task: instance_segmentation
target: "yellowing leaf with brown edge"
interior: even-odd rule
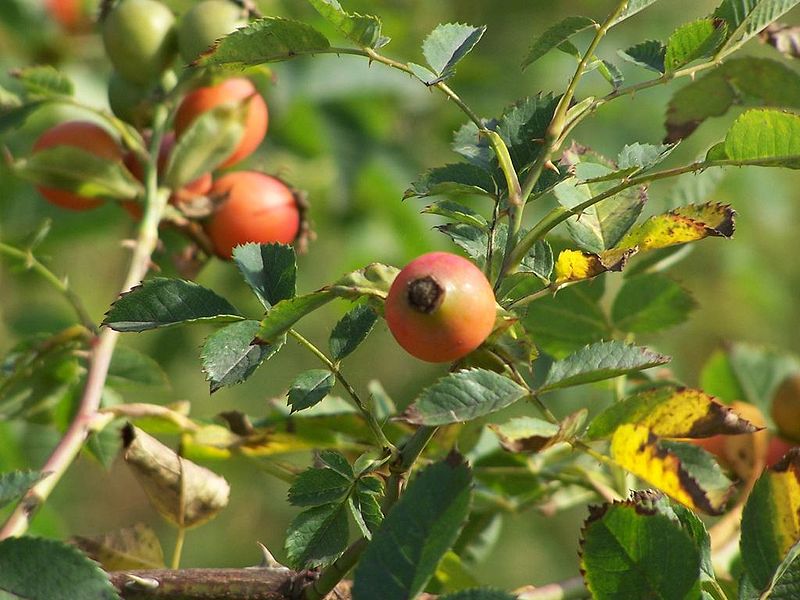
[[[611,440],[611,456],[615,463],[682,504],[694,510],[714,515],[721,514],[730,490],[727,485],[722,489],[703,489],[673,450],[669,450],[647,427],[631,424],[624,424],[616,429]],[[698,448],[691,448],[698,453],[703,451]],[[724,480],[720,471],[719,476]],[[709,455],[708,460],[713,462]]]
[[[118,530],[98,536],[86,537],[76,536],[70,541],[91,558],[100,563],[106,571],[132,570],[139,569],[160,569],[165,567],[163,552],[158,538],[153,530],[142,522],[131,527]]]
[[[554,267],[557,285],[589,279],[607,271],[622,271],[629,257],[637,251],[634,247],[627,249],[614,249],[605,251],[599,254],[577,250],[565,250],[561,251]]]
[[[744,418],[730,407],[720,403],[711,396],[699,390],[684,387],[666,386],[640,393],[610,406],[593,420],[587,434],[590,439],[600,439],[611,436],[618,426],[627,423],[647,427],[655,436],[672,438],[703,438],[718,434],[741,434],[754,432],[761,428]]]
[[[730,206],[714,203],[698,205],[688,205],[663,214],[651,217],[633,229],[617,244],[617,248],[629,248],[638,247],[639,251],[653,250],[696,241],[709,237],[732,237],[735,227],[734,222],[735,212]]]

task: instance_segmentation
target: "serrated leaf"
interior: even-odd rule
[[[426,171],[404,194],[404,198],[415,197],[424,197],[436,195],[487,195],[491,196],[496,194],[496,185],[490,174],[481,167],[466,163],[454,163]]]
[[[309,0],[312,5],[323,17],[336,27],[346,37],[357,45],[364,48],[380,48],[390,41],[381,35],[381,22],[379,18],[374,16],[366,16],[345,12],[337,0]]]
[[[543,149],[543,141],[547,128],[552,120],[559,98],[549,94],[530,97],[521,100],[505,110],[497,125],[496,130],[508,147],[509,153],[518,173],[524,173],[535,161]]]
[[[91,598],[99,600],[119,600],[120,597],[110,582],[108,576],[100,567],[75,548],[60,541],[30,537],[7,538],[0,543],[0,593],[25,600],[74,600],[78,598]]]
[[[373,308],[377,307],[382,310],[382,305],[394,280],[399,272],[398,268],[380,263],[371,263],[365,267],[352,272],[339,279],[328,289],[337,296],[355,301],[364,298],[379,301],[373,304]]]
[[[552,248],[546,240],[538,240],[531,248],[522,260],[519,267],[519,271],[532,273],[545,282],[549,281],[551,275],[554,267],[554,260]]]
[[[353,468],[345,457],[340,453],[334,450],[323,450],[318,453],[317,457],[320,463],[337,472],[348,479],[353,479],[355,476]]]
[[[644,347],[629,345],[619,341],[609,341],[596,343],[586,347],[563,359],[553,363],[542,386],[538,389],[539,393],[611,378],[624,374],[663,365],[670,361],[669,357],[654,352]]]
[[[661,442],[647,427],[629,424],[623,424],[616,429],[611,439],[611,457],[618,465],[660,490],[673,499],[692,509],[712,514],[720,514],[728,495],[730,482],[723,476],[712,456],[699,447],[683,443],[686,451],[693,451],[692,456],[685,452],[681,458],[667,445],[671,442]],[[702,475],[708,477],[710,472],[714,482],[715,488],[703,488],[684,463],[687,456]]]
[[[683,87],[674,94],[668,105],[666,122],[667,142],[673,142],[688,136],[704,121],[711,117],[724,115],[733,106],[752,104],[782,108],[800,108],[800,75],[780,62],[764,58],[744,57],[726,62],[715,70]]]
[[[37,471],[25,470],[27,471],[14,471],[0,474],[0,509],[8,504],[16,501],[24,496],[28,491],[32,487],[47,475]]]
[[[612,309],[612,319],[616,327],[623,331],[639,333],[658,331],[682,323],[687,319],[690,312],[698,306],[689,292],[673,280],[659,273],[651,273],[627,278],[616,296]]]
[[[121,161],[108,160],[73,146],[61,145],[38,150],[29,157],[16,161],[13,165],[14,172],[20,177],[37,185],[73,192],[83,197],[117,199],[124,200],[134,198],[142,192],[142,186],[124,166]]]
[[[724,0],[715,11],[714,16],[725,20],[728,24],[729,38],[728,44],[745,41],[755,35],[770,23],[775,21],[798,4],[799,0]]]
[[[164,278],[156,278],[146,281],[121,296],[112,304],[102,324],[117,331],[133,331],[137,332],[187,323],[206,322],[224,322],[244,320],[243,316],[226,300],[210,290],[190,281]]]
[[[70,540],[74,544],[91,558],[101,564],[106,571],[132,570],[139,569],[161,569],[166,567],[162,549],[158,538],[153,530],[147,525],[140,523],[133,526],[97,536],[86,537],[76,536]]]
[[[607,60],[601,59],[603,60],[597,60],[596,65],[598,71],[615,90],[621,87],[624,82],[624,76],[621,70],[613,63]]]
[[[118,345],[113,354],[108,372],[109,381],[116,385],[135,384],[153,386],[168,386],[168,377],[157,361],[147,355],[132,348]]]
[[[637,394],[610,406],[594,418],[587,432],[588,439],[601,439],[611,436],[620,425],[631,424],[647,427],[655,436],[672,438],[703,438],[718,434],[734,434],[751,433],[757,430],[756,426],[741,417],[731,408],[719,402],[713,397],[700,390],[671,386],[665,386]]]
[[[328,39],[322,34],[311,26],[301,22],[277,17],[265,17],[251,22],[246,26],[238,29],[222,38],[213,50],[202,55],[194,62],[201,66],[224,65],[243,66],[282,61],[304,55],[313,54],[327,50],[330,46]]]
[[[232,155],[239,145],[245,132],[249,111],[251,98],[247,97],[240,100],[223,103],[198,115],[178,138],[170,154],[164,177],[165,183],[172,189],[178,189],[202,176],[215,170]]]
[[[333,388],[336,382],[336,378],[334,374],[328,370],[324,369],[314,369],[302,373],[295,378],[290,387],[288,393],[288,402],[291,407],[291,412],[296,412],[311,407],[323,400],[330,392]]]
[[[260,322],[253,320],[245,320],[225,326],[206,338],[201,354],[202,366],[210,385],[210,392],[214,393],[223,387],[238,384],[249,378],[262,363],[276,354],[282,347],[285,342],[285,337],[278,338],[273,344],[252,344],[260,328]]]
[[[425,389],[409,407],[404,414],[405,419],[411,423],[421,425],[440,425],[471,420],[500,410],[520,400],[528,395],[528,391],[510,379],[492,371],[481,369],[468,369],[449,374]]]
[[[346,503],[334,503],[310,508],[302,512],[293,520],[288,529],[285,546],[290,565],[297,569],[310,568],[327,565],[333,562],[346,548],[348,540],[348,524]]]
[[[470,121],[459,128],[454,134],[454,138],[451,146],[453,151],[467,159],[468,162],[478,167],[487,172],[492,170],[492,162],[494,158],[494,153],[486,137],[481,135],[475,123]],[[496,123],[492,121],[483,121],[484,128],[493,129],[496,127]]]
[[[29,98],[48,98],[56,96],[72,96],[74,92],[74,85],[70,79],[50,65],[40,65],[19,69],[12,72],[13,76],[20,82]]]
[[[587,29],[595,27],[597,25],[595,21],[587,17],[579,16],[571,16],[563,19],[558,23],[552,26],[535,39],[522,63],[523,70],[550,51],[569,39],[574,35]]]
[[[489,226],[487,221],[482,215],[463,205],[449,200],[443,200],[427,206],[421,211],[422,213],[439,215],[463,224],[472,226],[488,232]]]
[[[288,245],[274,243],[270,244],[255,244],[250,243],[234,248],[233,259],[248,284],[258,297],[264,307],[268,309],[282,300],[289,299],[295,297],[296,275],[296,258],[294,248]]]
[[[559,425],[533,417],[518,417],[502,424],[490,424],[489,428],[498,436],[501,446],[510,452],[523,453],[534,453],[546,448],[559,432]]]
[[[659,40],[649,40],[635,45],[624,50],[619,50],[618,53],[624,60],[661,74],[665,72],[665,63],[666,47]]]
[[[656,2],[658,0],[629,0],[625,8],[612,24],[615,25],[643,10]]]
[[[630,173],[640,173],[649,169],[666,159],[676,146],[675,144],[664,144],[660,145],[644,144],[637,142],[625,146],[618,156],[617,161],[619,169],[623,171],[634,169]]]
[[[383,492],[383,482],[374,477],[367,477],[358,480],[356,487],[356,492],[351,499],[352,501],[351,505],[354,518],[361,532],[367,539],[371,539],[374,532],[378,529],[384,518],[379,499]]]
[[[764,161],[764,166],[782,166],[792,168],[800,168],[800,116],[775,110],[761,109],[746,112],[738,117],[729,130],[725,139],[725,153],[728,158],[735,161]]]
[[[786,556],[776,570],[763,596],[772,600],[793,600],[800,589],[800,540],[789,551]]]
[[[320,506],[331,503],[341,503],[349,493],[352,480],[331,468],[310,468],[298,475],[288,492],[288,499],[290,504],[300,507],[313,506]]]
[[[435,79],[428,81],[422,80],[427,85],[433,85],[454,75],[456,64],[468,54],[481,38],[486,30],[486,26],[474,27],[469,25],[453,23],[439,25],[430,33],[423,43],[423,53],[429,65],[436,75]]]
[[[445,234],[475,262],[481,267],[485,261],[488,247],[488,233],[480,228],[463,223],[449,223],[435,227],[437,230]]]
[[[374,598],[385,600],[403,600],[417,596],[434,573],[440,559],[455,541],[469,513],[471,490],[471,472],[462,457],[454,453],[446,459],[428,466],[417,475],[375,533],[371,542],[360,559],[355,571],[353,589],[353,600],[370,600]]]
[[[374,310],[367,305],[361,304],[344,315],[337,323],[331,333],[329,340],[329,345],[334,362],[339,362],[354,351],[366,338],[372,330],[378,317]]]
[[[581,542],[581,567],[587,587],[594,598],[601,600],[615,600],[619,598],[668,598],[676,600],[688,600],[699,598],[701,554],[691,538],[676,521],[654,510],[648,510],[630,501],[590,509],[590,515],[584,525]],[[671,548],[668,553],[663,552],[666,547]]]
[[[522,321],[523,326],[546,352],[557,357],[563,356],[588,344],[607,338],[611,335],[611,327],[602,309],[598,304],[605,288],[601,279],[565,288],[553,296],[546,297],[530,304]]]
[[[721,514],[729,497],[734,490],[733,482],[724,474],[715,456],[697,445],[681,441],[664,439],[659,442],[660,447],[678,458],[688,477],[695,481],[699,487],[704,493],[710,508],[706,509],[709,514]],[[691,485],[685,485],[688,480],[684,480],[684,488],[691,489]]]
[[[727,27],[724,21],[707,18],[684,24],[671,34],[667,42],[664,64],[667,72],[671,72],[695,60],[709,55],[714,52],[725,39],[727,32]]]
[[[768,587],[774,575],[789,551],[800,540],[800,523],[798,516],[800,509],[800,450],[794,448],[788,455],[772,468],[766,470],[757,481],[744,508],[742,518],[741,553],[745,571],[751,583],[761,592]]]
[[[260,324],[260,328],[256,337],[260,342],[270,343],[289,331],[298,320],[334,299],[334,295],[329,290],[321,290],[310,294],[280,301],[270,310]]]
[[[590,279],[608,271],[622,271],[625,267],[629,258],[638,252],[638,248],[634,246],[629,248],[614,248],[598,253],[567,249],[561,251],[555,263],[554,270],[556,278],[556,283],[559,287],[564,284]]]

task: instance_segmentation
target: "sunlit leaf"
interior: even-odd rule
[[[449,200],[443,200],[425,207],[421,212],[424,213],[442,216],[460,223],[473,226],[483,230],[488,231],[489,227],[487,220],[480,214],[466,206]]]
[[[377,320],[378,316],[373,309],[362,303],[344,315],[337,323],[331,333],[329,340],[329,345],[333,360],[337,362],[351,354],[367,337],[372,330]]]
[[[319,506],[315,506],[302,512],[293,520],[288,529],[285,547],[290,564],[296,568],[311,568],[317,566],[327,565],[334,561],[346,548],[348,539],[348,530],[347,507],[346,503],[330,503]]]
[[[629,0],[626,5],[626,6],[614,22],[616,24],[638,13],[656,2],[658,0]]]
[[[746,161],[763,161],[770,166],[783,166],[793,168],[800,168],[800,116],[775,110],[760,109],[749,111],[738,117],[729,130],[725,139],[725,153],[728,159]]]
[[[378,48],[383,46],[390,40],[381,35],[381,22],[379,18],[374,16],[365,16],[354,13],[346,13],[337,0],[309,0],[316,10],[331,23],[337,27],[339,31],[358,46],[372,48]]]
[[[296,276],[296,262],[295,251],[291,246],[282,244],[255,244],[250,243],[234,248],[233,253],[234,262],[251,288],[256,294],[263,305],[268,309],[282,300],[286,300],[295,296]]]
[[[273,343],[276,339],[289,331],[298,320],[334,299],[333,294],[325,289],[309,294],[280,301],[270,310],[262,321],[256,337],[260,342]]]
[[[727,27],[724,21],[707,18],[687,23],[679,27],[668,39],[664,62],[667,71],[673,71],[693,61],[712,54],[724,40],[727,32]]]
[[[428,35],[423,44],[423,53],[435,76],[433,79],[423,77],[422,81],[427,85],[433,85],[454,75],[456,64],[468,54],[481,38],[486,30],[486,26],[474,27],[469,25],[454,23],[440,24]]]
[[[291,408],[292,412],[299,411],[310,407],[322,401],[334,387],[336,380],[335,376],[331,371],[324,369],[315,369],[303,372],[296,377],[292,383],[288,391],[288,401]]]
[[[567,249],[560,252],[555,264],[554,270],[556,278],[556,284],[560,285],[566,283],[580,281],[593,278],[607,271],[621,271],[625,266],[629,257],[636,253],[638,249],[634,246],[629,248],[608,250],[598,253]]]
[[[637,248],[641,252],[697,241],[709,237],[732,237],[735,228],[734,223],[735,212],[730,206],[714,203],[684,206],[663,214],[651,217],[631,230],[618,244],[618,248]]]

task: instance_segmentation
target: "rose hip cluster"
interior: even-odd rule
[[[247,242],[270,243],[292,243],[301,230],[301,215],[296,194],[278,178],[257,171],[229,169],[253,153],[265,137],[269,121],[267,105],[249,78],[231,77],[200,85],[183,96],[173,113],[173,130],[164,135],[158,158],[159,185],[166,184],[162,180],[173,149],[197,118],[219,107],[230,106],[242,110],[244,131],[234,151],[217,166],[225,171],[216,177],[208,172],[178,189],[171,190],[170,203],[179,209],[194,208],[184,213],[199,219],[215,253],[228,260],[235,246]],[[121,0],[113,5],[101,24],[104,46],[114,69],[109,82],[109,103],[115,116],[135,126],[147,138],[155,104],[164,96],[165,80],[175,77],[171,68],[179,54],[184,63],[192,62],[218,39],[247,22],[247,14],[239,5],[229,0],[204,0],[195,4],[178,19],[167,6],[156,0]],[[34,144],[33,152],[57,146],[72,146],[106,160],[119,161],[140,181],[144,178],[144,167],[133,153],[126,151],[115,137],[104,127],[89,121],[69,121],[57,125],[43,133]],[[103,203],[99,198],[82,196],[72,191],[39,186],[39,191],[51,203],[70,210],[87,210]],[[141,216],[142,208],[138,198],[120,203],[135,219]],[[204,213],[197,206],[208,206]]]

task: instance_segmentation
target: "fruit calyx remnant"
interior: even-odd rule
[[[407,294],[409,306],[422,313],[429,314],[433,312],[442,304],[445,294],[445,289],[432,276],[428,275],[409,282]]]

